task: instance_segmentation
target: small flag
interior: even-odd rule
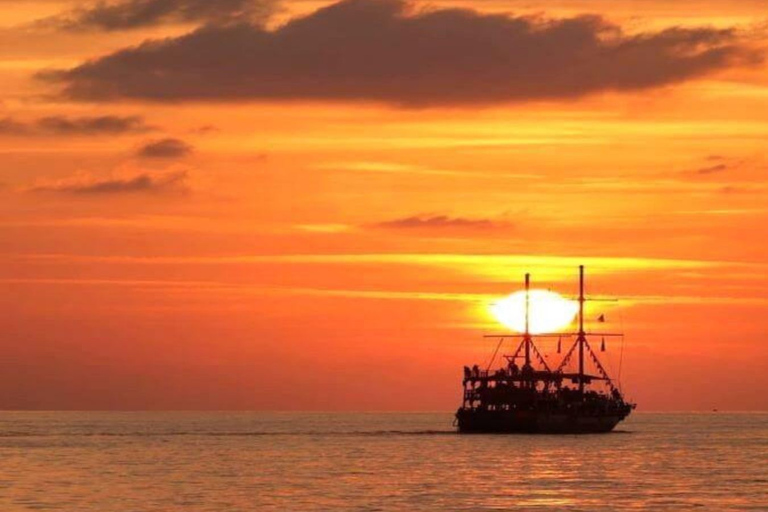
[[[605,338],[603,336],[601,346],[601,352],[605,352],[606,348],[605,342]]]
[[[605,322],[605,318],[604,314],[602,314],[598,317],[597,321],[603,323]]]

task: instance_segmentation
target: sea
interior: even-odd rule
[[[459,435],[454,430],[451,413],[43,412],[0,412],[0,511],[253,511],[612,511],[637,510],[768,511],[768,413],[635,413],[612,433],[583,435]]]

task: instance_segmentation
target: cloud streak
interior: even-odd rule
[[[716,164],[718,165],[709,166],[697,169],[695,172],[700,175],[709,175],[714,174],[721,173],[729,169],[729,166],[725,164]]]
[[[125,0],[108,2],[101,1],[93,3],[88,7],[76,9],[43,21],[44,23],[70,30],[99,30],[110,31],[136,29],[170,23],[184,23],[197,22],[218,24],[241,20],[264,21],[273,11],[273,2],[269,0]]]
[[[145,158],[160,159],[169,159],[182,158],[192,153],[193,147],[180,139],[170,138],[166,138],[147,143],[138,150],[138,156]]]
[[[696,177],[705,178],[703,177],[722,175],[737,170],[744,164],[744,161],[717,155],[710,155],[705,159],[707,164],[698,168],[682,172],[683,175],[687,175],[691,177]]]
[[[113,178],[101,180],[81,181],[67,181],[35,187],[31,190],[38,192],[49,192],[65,194],[91,196],[148,193],[156,194],[161,193],[178,193],[187,191],[186,183],[187,177],[187,172],[176,172],[155,176],[145,173],[126,178]]]
[[[54,135],[69,136],[114,135],[137,133],[143,133],[153,129],[141,116],[118,116],[107,115],[103,116],[86,116],[82,117],[50,116],[40,118],[30,122],[22,122],[10,117],[0,119],[0,134],[24,136],[47,136]]]
[[[445,215],[416,215],[383,222],[376,224],[375,227],[387,229],[422,230],[449,230],[509,228],[512,226],[507,223],[496,221],[489,219],[477,219],[458,217],[452,217]]]
[[[246,23],[222,26],[206,26],[182,37],[148,42],[68,69],[43,73],[40,77],[61,85],[64,96],[80,100],[226,100],[230,101],[282,99],[375,101],[411,107],[571,99],[602,91],[632,91],[678,83],[743,62],[754,62],[758,57],[742,45],[735,30],[707,28],[676,28],[632,35],[597,16],[551,19],[480,13],[469,9],[415,10],[402,0],[343,0],[272,30]]]
[[[71,254],[24,254],[24,259],[81,263],[95,263],[157,265],[179,264],[188,265],[274,264],[339,265],[355,264],[366,265],[418,265],[444,267],[463,267],[473,272],[482,271],[488,267],[497,267],[508,275],[511,268],[520,267],[540,271],[566,271],[565,276],[571,276],[578,265],[587,265],[591,274],[637,271],[670,270],[694,270],[733,267],[754,269],[760,275],[764,275],[766,265],[759,263],[744,263],[710,260],[695,260],[629,257],[559,256],[491,254],[430,253],[337,253],[333,254],[266,254],[172,257],[154,256],[91,256]]]

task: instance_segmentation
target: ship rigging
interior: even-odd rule
[[[530,274],[525,275],[525,328],[522,334],[485,335],[486,338],[498,338],[499,342],[488,366],[483,370],[476,365],[464,368],[463,391],[463,402],[456,415],[459,432],[580,433],[609,432],[637,406],[625,400],[621,392],[611,379],[589,342],[588,337],[601,336],[604,351],[604,338],[623,335],[605,332],[587,333],[584,324],[584,266],[579,266],[578,330],[575,334],[554,333],[532,334],[529,329],[530,307]],[[575,336],[575,340],[557,367],[552,369],[533,339],[558,337],[558,353],[561,348],[561,338]],[[495,370],[491,369],[503,341],[510,339],[521,339],[512,355],[503,355],[505,364]],[[565,371],[575,354],[578,358],[577,371]],[[590,374],[585,371],[587,356],[595,370]],[[602,384],[602,391],[593,389],[598,382]],[[517,366],[518,359],[523,361],[522,367]],[[571,389],[568,382],[577,386]]]

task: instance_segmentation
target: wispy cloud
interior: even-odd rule
[[[719,191],[720,193],[728,195],[737,195],[753,193],[762,193],[762,190],[766,187],[756,187],[753,185],[743,185],[737,186],[731,185],[727,185],[720,188]]]
[[[85,116],[81,117],[53,116],[42,117],[30,122],[23,122],[10,117],[0,119],[0,134],[26,136],[46,136],[57,135],[61,136],[104,135],[115,135],[147,132],[155,128],[148,125],[141,116],[118,116],[106,115],[104,116]]]
[[[290,288],[288,289],[273,289],[274,293],[335,297],[384,300],[415,300],[464,302],[490,304],[502,298],[499,294],[485,293],[462,293],[415,291],[319,289],[303,288]],[[662,296],[638,295],[612,297],[620,306],[676,304],[680,305],[717,304],[740,305],[768,305],[768,298],[760,297],[702,296],[692,296],[671,294]]]
[[[387,229],[424,230],[464,230],[468,229],[473,230],[484,229],[508,229],[512,227],[511,223],[492,219],[453,217],[446,215],[416,215],[382,222],[375,224],[374,227]]]
[[[736,170],[744,164],[744,161],[736,158],[730,158],[720,155],[710,155],[705,158],[706,165],[691,170],[685,171],[681,174],[693,177],[704,177],[724,174],[728,172]]]
[[[7,117],[0,119],[0,134],[8,134],[17,135],[26,134],[30,128],[26,124],[18,121],[12,118]]]
[[[115,256],[93,256],[58,254],[28,255],[22,257],[41,261],[98,262],[117,264],[157,265],[177,264],[182,265],[281,264],[326,265],[351,265],[360,264],[433,266],[448,268],[460,271],[494,278],[505,277],[518,272],[520,268],[536,271],[537,275],[557,277],[571,277],[578,265],[586,265],[590,273],[600,274],[635,271],[668,270],[690,270],[736,266],[747,266],[751,264],[720,261],[626,257],[559,256],[537,255],[464,254],[446,253],[374,253],[346,254],[279,254],[161,257]]]
[[[99,30],[110,31],[134,29],[170,23],[228,23],[240,21],[262,22],[272,14],[275,2],[267,0],[118,0],[92,2],[89,6],[77,8],[38,22],[44,25],[55,26],[70,30]]]
[[[145,158],[171,159],[184,157],[192,153],[193,149],[191,145],[179,139],[173,138],[165,138],[158,140],[152,141],[142,146],[138,151],[138,156]]]
[[[718,165],[709,166],[697,169],[694,173],[701,175],[708,175],[712,174],[721,173],[729,169],[729,166],[725,164],[716,164]]]
[[[312,224],[300,224],[295,226],[297,230],[313,233],[323,233],[328,234],[349,232],[353,230],[355,227],[347,224],[332,223],[320,224],[314,223]]]
[[[306,287],[268,287],[219,281],[139,279],[103,279],[79,278],[65,279],[39,278],[0,278],[0,283],[43,286],[113,287],[154,290],[171,293],[175,290],[182,291],[187,297],[192,290],[201,294],[214,294],[220,297],[228,296],[239,297],[254,295],[261,297],[273,295],[379,300],[408,301],[436,301],[457,302],[490,305],[504,296],[497,293],[475,293],[439,291],[310,288]],[[762,306],[768,305],[768,298],[756,296],[737,297],[721,295],[709,296],[669,294],[670,295],[629,295],[610,298],[615,301],[612,307],[624,307],[638,305],[703,305]]]
[[[536,179],[540,176],[532,173],[486,172],[475,170],[460,170],[424,167],[417,165],[383,161],[349,161],[347,162],[330,162],[318,164],[314,167],[321,170],[338,170],[365,173],[395,174],[406,175],[425,175],[482,178],[499,178]]]
[[[103,195],[149,193],[178,193],[187,191],[186,183],[187,177],[187,172],[176,172],[157,175],[152,175],[145,173],[126,178],[113,178],[98,180],[67,180],[35,187],[31,190],[37,192],[50,192],[63,194],[86,195]]]

